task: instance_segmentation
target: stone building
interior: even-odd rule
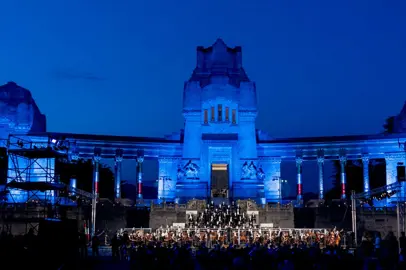
[[[29,91],[13,83],[0,86],[0,136],[8,141],[8,151],[11,156],[15,149],[25,148],[32,150],[62,142],[68,147],[68,153],[71,158],[93,158],[97,167],[101,159],[116,159],[116,197],[120,198],[121,163],[123,159],[135,159],[138,164],[138,192],[141,199],[143,178],[142,167],[144,159],[155,159],[159,162],[158,197],[167,201],[186,200],[196,198],[246,199],[250,198],[262,203],[281,201],[281,162],[295,159],[297,168],[297,197],[299,204],[302,199],[302,185],[306,185],[306,179],[302,179],[302,164],[308,161],[317,161],[319,183],[318,187],[320,200],[324,195],[324,162],[338,160],[342,163],[341,182],[343,199],[347,196],[345,166],[346,160],[361,160],[364,168],[364,191],[369,192],[369,163],[371,159],[384,158],[386,162],[386,183],[390,184],[404,179],[405,152],[403,146],[406,139],[404,120],[406,116],[405,108],[394,119],[397,133],[368,135],[277,139],[273,138],[263,131],[257,130],[255,124],[258,111],[256,99],[256,87],[243,68],[241,47],[230,48],[220,39],[208,48],[197,47],[197,64],[190,78],[184,83],[183,114],[185,124],[184,129],[177,133],[163,138],[152,138],[46,132],[45,116],[41,114]],[[19,181],[50,181],[40,177],[39,168],[26,161],[25,170],[31,174],[18,174],[18,169],[10,156],[8,182],[18,178]],[[401,194],[394,195],[391,200],[405,196],[404,184]],[[54,175],[53,166],[49,166],[51,171],[47,174]],[[98,174],[95,174],[94,182],[98,184]]]

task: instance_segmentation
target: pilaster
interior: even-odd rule
[[[324,199],[324,162],[325,160],[323,156],[319,156],[317,159],[318,166],[318,170],[319,186],[319,199],[322,200]]]
[[[116,200],[120,200],[121,198],[121,180],[122,168],[123,154],[123,150],[121,149],[116,149],[115,160],[115,198]]]
[[[264,195],[267,202],[280,202],[282,198],[281,189],[281,183],[280,179],[281,171],[280,164],[281,166],[281,158],[275,157],[277,158],[260,157],[258,160],[260,165],[261,165],[265,175],[263,182],[264,186]]]
[[[361,159],[362,159],[363,169],[363,180],[364,192],[369,192],[370,188],[369,179],[369,156],[365,154],[366,155],[363,155]]]
[[[387,153],[386,155],[385,153],[386,173],[386,184],[388,185],[397,182],[397,163],[401,162],[405,164],[405,154],[401,153]]]
[[[158,178],[158,199],[163,200],[170,201],[175,199],[176,197],[177,171],[178,167],[180,168],[181,164],[180,163],[180,159],[175,157],[166,157],[162,156],[158,158],[159,169]]]
[[[387,153],[385,154],[386,172],[386,183],[387,185],[392,184],[397,182],[397,164],[400,163],[405,163],[405,153]],[[398,194],[394,194],[391,198],[392,200],[396,200]],[[399,196],[403,196],[403,193],[402,195]]]

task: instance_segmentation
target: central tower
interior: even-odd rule
[[[235,186],[248,176],[242,174],[244,164],[248,164],[257,159],[256,134],[255,124],[257,113],[256,91],[254,83],[250,81],[242,66],[242,60],[241,47],[230,48],[219,38],[212,46],[207,48],[197,47],[197,65],[190,79],[185,83],[183,103],[183,114],[185,121],[183,156],[180,168],[187,170],[193,167],[195,171],[191,170],[182,177],[178,178],[178,196],[205,197],[209,196],[214,197],[241,197],[258,196],[249,191],[237,191]],[[256,175],[244,180],[246,182],[256,182]],[[222,171],[220,174],[215,171]]]

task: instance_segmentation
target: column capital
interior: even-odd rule
[[[142,163],[144,160],[144,151],[143,149],[139,149],[138,151],[137,149],[137,155],[136,160],[138,163]]]
[[[325,160],[326,159],[322,156],[317,157],[317,160],[318,164],[323,164]]]
[[[144,156],[138,156],[137,155],[136,160],[138,163],[143,163],[144,159]]]
[[[95,147],[94,150],[93,159],[95,162],[99,162],[101,159],[101,153],[102,149],[100,148]]]
[[[297,166],[301,166],[303,162],[303,158],[301,157],[296,157],[296,164]]]
[[[369,156],[365,154],[363,155],[362,155],[361,159],[363,164],[366,165],[370,164],[369,163],[370,158],[369,157]]]
[[[73,161],[77,161],[79,158],[79,153],[75,151],[71,153],[71,160]]]
[[[340,163],[345,163],[347,161],[347,157],[345,156],[339,156],[339,159]]]

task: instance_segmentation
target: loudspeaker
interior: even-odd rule
[[[397,166],[397,178],[399,182],[401,182],[406,181],[406,175],[405,166]]]
[[[6,184],[7,182],[8,165],[8,161],[7,148],[3,147],[0,147],[0,184]]]

